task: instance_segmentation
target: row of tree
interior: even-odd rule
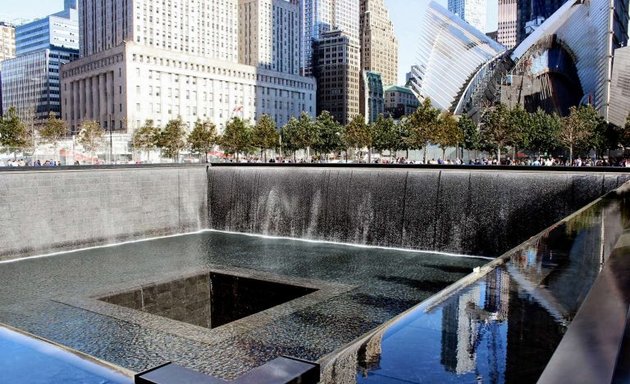
[[[68,132],[66,123],[62,120],[58,119],[54,113],[50,113],[47,120],[35,123],[27,124],[19,118],[17,111],[14,107],[10,107],[0,121],[0,147],[3,152],[17,154],[18,152],[27,153],[33,153],[38,144],[50,144],[56,147],[60,140],[64,138]]]
[[[356,116],[345,126],[340,125],[326,110],[314,119],[306,113],[292,118],[279,131],[272,117],[265,114],[252,124],[247,120],[235,117],[228,122],[220,136],[213,122],[198,120],[190,132],[181,117],[171,120],[160,130],[151,119],[133,133],[132,144],[136,150],[145,151],[160,150],[165,157],[177,158],[183,150],[206,157],[218,144],[226,153],[235,155],[259,153],[266,161],[266,150],[274,149],[293,154],[301,150],[306,151],[307,157],[354,151],[358,153],[367,149],[368,159],[373,152],[424,150],[425,162],[428,145],[438,145],[444,153],[447,148],[459,147],[471,151],[495,152],[498,159],[506,148],[538,154],[566,151],[571,160],[576,153],[584,153],[594,150],[600,152],[630,145],[630,124],[620,128],[607,124],[592,106],[572,107],[568,116],[562,117],[539,110],[531,114],[519,106],[510,110],[502,103],[487,109],[479,125],[465,116],[458,118],[449,112],[440,112],[426,99],[415,112],[399,121],[381,116],[372,124],[367,124],[362,116]],[[67,133],[67,125],[52,114],[36,128],[29,127],[20,120],[15,109],[11,107],[0,122],[0,145],[4,150],[29,152],[39,143],[56,145]],[[83,121],[76,139],[87,151],[94,152],[101,145],[105,132],[96,121]]]

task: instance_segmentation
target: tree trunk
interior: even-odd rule
[[[500,165],[501,163],[500,158],[501,160],[501,147],[499,144],[497,151],[497,165]]]
[[[445,150],[447,149],[443,148],[442,149],[442,160],[445,161]]]
[[[368,148],[368,164],[371,164],[371,148]]]
[[[570,153],[569,152],[570,165],[574,164],[573,163],[573,145],[570,145],[569,147],[569,151]]]

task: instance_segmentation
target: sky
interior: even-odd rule
[[[424,11],[430,0],[384,0],[394,24],[394,28],[399,41],[399,83],[403,84],[405,80],[405,75],[416,61],[416,50],[419,26]],[[23,0],[15,1],[3,0],[4,3],[0,9],[0,20],[18,23],[47,16],[63,9],[63,0]],[[488,24],[486,32],[496,30],[497,20],[497,0],[488,0]],[[447,0],[435,0],[446,8]]]

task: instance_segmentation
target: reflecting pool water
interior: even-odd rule
[[[474,268],[487,263],[487,259],[303,241],[214,232],[200,233],[106,247],[0,264],[0,279],[5,285],[0,292],[0,321],[134,371],[140,371],[170,361],[215,376],[231,379],[282,354],[310,360],[321,359],[472,272]],[[210,329],[173,320],[176,316],[169,318],[98,300],[116,292],[145,292],[146,285],[161,281],[173,281],[179,276],[194,276],[199,270],[314,288],[311,293],[231,323]]]
[[[128,384],[132,382],[131,378],[109,369],[50,344],[23,335],[0,326],[0,383],[16,383],[47,384],[53,383],[82,384]]]

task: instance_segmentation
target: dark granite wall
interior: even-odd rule
[[[554,223],[628,180],[628,174],[568,171],[553,172],[514,170],[455,169],[449,170],[406,168],[388,168],[244,167],[210,167],[208,189],[209,225],[212,229],[353,243],[482,255],[498,256]]]
[[[211,297],[209,273],[161,283],[148,284],[137,289],[108,296],[99,299],[106,302],[138,310],[203,327],[211,328]]]
[[[0,171],[0,216],[2,227],[0,234],[0,260],[130,240],[199,230],[207,227],[207,176],[205,167],[165,167],[130,167],[93,168],[83,167],[39,170],[19,169]]]

